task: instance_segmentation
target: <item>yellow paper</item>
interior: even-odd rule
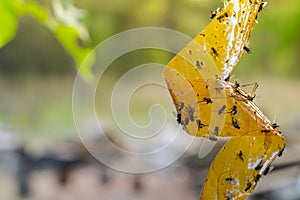
[[[238,84],[229,83],[230,73],[237,64],[243,53],[249,50],[247,46],[249,37],[258,14],[265,3],[261,0],[232,0],[228,2],[225,0],[225,6],[213,19],[210,24],[170,61],[163,71],[163,75],[167,84],[178,114],[178,121],[188,134],[215,140],[219,137],[232,137],[217,155],[211,166],[201,193],[200,199],[244,199],[252,193],[257,183],[277,156],[282,153],[285,146],[285,139],[275,125],[270,122],[253,102],[253,96],[243,91]]]

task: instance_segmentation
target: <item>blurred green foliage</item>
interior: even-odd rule
[[[292,0],[287,4],[286,2],[278,1],[270,1],[266,8],[261,12],[258,19],[259,23],[254,28],[254,30],[250,39],[250,47],[254,49],[254,54],[249,56],[245,56],[240,64],[240,70],[246,73],[257,73],[270,74],[274,76],[290,79],[291,78],[299,78],[300,74],[299,66],[300,64],[299,58],[300,52],[298,47],[300,43],[298,38],[300,33],[299,19],[300,15],[300,1]]]
[[[52,0],[52,10],[43,8],[37,2],[16,0],[0,0],[0,48],[2,47],[12,40],[16,35],[19,18],[25,15],[30,15],[43,25],[53,32],[57,39],[63,46],[66,51],[72,56],[75,61],[75,65],[78,67],[82,64],[86,56],[91,52],[91,48],[84,46],[88,41],[89,37],[88,33],[85,29],[81,22],[85,15],[83,11],[73,6],[71,0]],[[82,71],[82,75],[88,79],[91,75],[90,71],[87,69]],[[29,45],[25,47],[27,51],[31,50],[30,42]],[[23,64],[23,60],[21,58],[19,62]],[[26,29],[31,33],[32,29]],[[17,71],[12,70],[13,73],[17,73]],[[7,63],[8,66],[14,63]],[[28,66],[24,66],[26,70]],[[85,65],[85,67],[91,67],[86,65]],[[39,44],[43,45],[45,44],[41,43]],[[38,54],[34,55],[38,57]]]

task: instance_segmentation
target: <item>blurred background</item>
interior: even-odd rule
[[[74,60],[57,40],[52,32],[29,14],[20,18],[16,35],[10,42],[0,49],[0,193],[0,199],[28,199],[32,200],[57,199],[197,199],[208,167],[222,143],[221,141],[205,159],[198,159],[197,149],[192,147],[181,158],[166,168],[156,172],[144,174],[129,174],[118,172],[99,163],[87,152],[79,140],[73,120],[72,107],[72,95],[73,83],[76,76],[76,69]],[[271,120],[276,117],[281,129],[287,140],[287,150],[283,157],[276,161],[273,171],[260,183],[251,199],[300,199],[300,182],[299,163],[300,137],[298,133],[300,126],[300,76],[299,41],[300,27],[300,0],[291,0],[287,2],[276,0],[270,2],[260,15],[250,38],[250,47],[254,53],[249,55],[245,54],[235,70],[233,79],[243,83],[257,82],[260,86],[255,101]],[[89,32],[92,47],[116,34],[129,29],[148,26],[169,28],[183,33],[193,38],[210,22],[210,12],[223,5],[220,0],[146,0],[142,1],[134,0],[129,1],[121,0],[74,0],[73,4],[77,7],[85,10],[87,16],[83,22]],[[175,55],[157,50],[139,50],[127,54],[119,58],[106,70],[102,81],[103,98],[99,97],[100,105],[111,93],[114,85],[122,75],[135,66],[146,63],[160,63],[164,65]],[[157,103],[154,98],[147,98],[146,102],[140,102],[131,107],[135,119],[145,119],[149,104]],[[111,152],[100,137],[91,136],[91,143],[104,151],[108,151],[114,158],[118,159],[117,153]],[[122,144],[122,140],[118,138],[118,128],[110,123],[111,118],[106,116],[107,112],[102,112],[102,117],[107,118],[107,132],[115,132],[114,137]],[[38,4],[48,10],[52,10],[51,0],[36,0]],[[149,96],[155,97],[156,92],[154,89]],[[86,116],[86,125],[90,116]],[[94,127],[87,126],[89,130]]]

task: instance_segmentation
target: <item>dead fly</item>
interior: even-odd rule
[[[240,160],[244,161],[243,155],[242,151],[238,151],[240,152],[237,154],[237,156]]]
[[[218,111],[218,115],[220,115],[225,111],[226,107],[226,105],[223,105]]]
[[[267,4],[267,2],[262,2],[259,7],[258,12],[261,12]]]
[[[243,46],[243,50],[244,50],[249,54],[253,53],[252,52],[250,48],[246,46]]]
[[[220,8],[219,8],[216,10],[211,12],[211,14],[210,18],[212,19],[216,17],[219,13]]]
[[[215,48],[213,47],[211,48],[212,54],[214,57],[218,57],[218,54]]]

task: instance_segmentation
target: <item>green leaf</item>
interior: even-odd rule
[[[0,0],[0,48],[1,48],[14,38],[17,30],[18,22],[19,18],[24,15],[31,15],[55,34],[58,40],[69,54],[74,58],[77,69],[79,69],[87,56],[92,50],[91,48],[89,34],[82,22],[85,17],[86,13],[85,11],[77,8],[73,5],[71,0],[52,0],[53,4],[53,16],[49,15],[48,11],[40,6],[36,2],[28,1],[24,2],[20,0]],[[86,80],[92,79],[91,67],[93,63],[93,59],[86,62],[79,72]]]
[[[28,14],[33,16],[37,20],[43,23],[47,24],[48,19],[49,21],[48,11],[38,5],[36,2],[27,2],[23,4],[22,4],[20,12],[21,12],[21,15],[25,15]]]
[[[4,0],[0,1],[0,48],[2,47],[10,41],[12,40],[16,33],[17,28],[17,24],[18,16],[16,9],[17,5],[16,6],[17,2],[16,0]]]
[[[76,65],[78,69],[83,63],[86,57],[91,53],[92,49],[87,47],[81,46],[83,45],[78,32],[74,27],[62,25],[60,25],[56,27],[55,34],[58,39],[60,42],[69,53],[74,57]],[[92,77],[91,68],[93,61],[89,60],[91,61],[87,63],[85,63],[85,65],[81,67],[80,72],[82,76],[86,79],[91,79]]]
[[[89,46],[90,41],[89,34],[82,22],[86,15],[86,12],[83,10],[75,7],[70,0],[53,0],[54,20],[56,24],[53,29],[56,36],[60,42],[68,52],[74,59],[79,73],[87,80],[91,80],[92,76],[91,68],[94,61],[93,59],[88,61],[84,63],[85,58],[93,51]]]

